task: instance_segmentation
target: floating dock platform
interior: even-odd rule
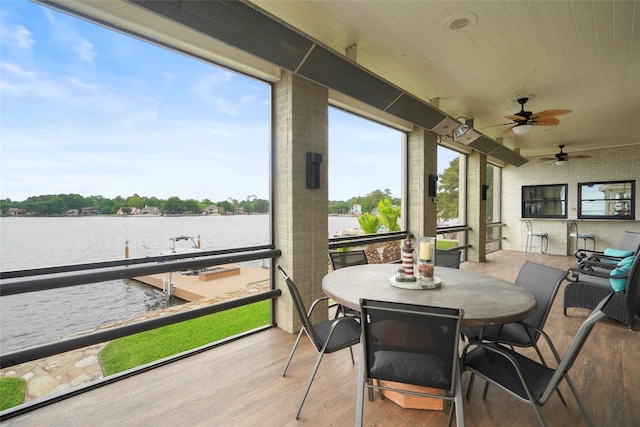
[[[249,286],[254,286],[264,283],[267,288],[269,284],[269,269],[242,266],[235,264],[228,264],[202,270],[197,270],[186,272],[176,272],[134,277],[135,280],[160,289],[186,301],[195,301],[205,299],[212,299],[224,294],[228,294]]]

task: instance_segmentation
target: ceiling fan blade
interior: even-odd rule
[[[559,124],[560,123],[558,119],[553,117],[548,117],[550,118],[545,118],[534,120],[530,123],[533,126],[555,126]]]
[[[547,161],[558,160],[558,159],[554,157],[552,158],[541,158],[538,160],[543,161]]]
[[[507,123],[503,123],[489,126],[477,129],[480,130],[496,127],[499,126],[511,125],[515,124],[513,122],[509,122]]]
[[[512,132],[512,129],[516,126],[515,124],[507,128],[503,131],[503,134],[506,134]]]
[[[516,115],[505,115],[507,116],[503,116],[507,119],[515,121],[526,121],[527,119],[527,118],[522,116]]]
[[[588,155],[568,155],[570,156],[566,156],[565,159],[579,159],[592,158],[592,156]]]
[[[571,110],[559,109],[554,109],[550,110],[546,110],[535,113],[530,116],[530,119],[548,118],[553,117],[559,116],[567,114],[571,112]]]

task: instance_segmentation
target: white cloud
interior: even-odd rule
[[[25,79],[31,79],[35,77],[35,72],[26,70],[19,65],[14,63],[4,62],[0,62],[0,67],[3,71],[8,72],[20,78]]]
[[[32,37],[32,33],[28,29],[21,25],[5,26],[4,24],[0,24],[0,32],[2,35],[3,44],[5,42],[9,44],[13,47],[16,47],[22,49],[30,49],[35,42],[34,38]]]
[[[242,99],[238,102],[234,102],[223,95],[228,89],[228,84],[231,80],[233,75],[225,70],[224,72],[211,73],[207,75],[194,85],[194,91],[204,102],[216,109],[216,111],[224,113],[228,115],[235,116],[239,115],[240,109],[243,103]]]
[[[92,62],[97,55],[92,44],[88,40],[84,39],[80,39],[77,43],[74,48],[77,52],[82,60],[88,62]]]

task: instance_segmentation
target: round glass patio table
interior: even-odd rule
[[[463,326],[482,326],[497,325],[521,320],[534,313],[536,306],[536,300],[533,294],[522,287],[501,279],[478,273],[443,267],[435,267],[434,275],[442,280],[441,288],[420,290],[397,288],[390,283],[400,266],[399,264],[370,264],[342,268],[329,273],[323,278],[322,288],[326,295],[341,304],[359,311],[360,298],[439,307],[459,308],[464,309]]]

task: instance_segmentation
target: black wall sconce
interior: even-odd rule
[[[437,193],[437,186],[438,176],[436,175],[429,175],[428,178],[428,196],[434,198],[436,197]]]
[[[308,152],[306,154],[306,162],[307,182],[306,187],[309,189],[316,189],[320,188],[320,165],[322,162],[322,155],[318,153]]]
[[[489,185],[484,184],[483,186],[482,184],[482,196],[481,196],[483,201],[486,201],[487,199],[487,194],[489,189]]]

